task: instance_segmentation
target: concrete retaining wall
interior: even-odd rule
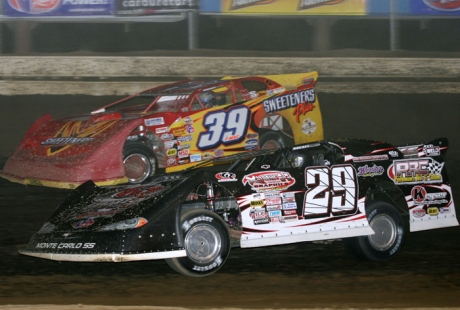
[[[126,95],[170,81],[188,78],[209,78],[230,75],[238,76],[304,72],[316,70],[320,73],[318,91],[338,93],[422,93],[438,92],[443,93],[456,93],[460,91],[460,59],[454,58],[433,59],[429,58],[307,58],[293,57],[289,58],[273,57],[64,57],[16,57],[0,57],[0,94],[9,96],[35,94],[61,95],[70,94],[105,95]]]

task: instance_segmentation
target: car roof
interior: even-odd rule
[[[141,95],[187,95],[198,90],[204,90],[216,88],[216,87],[228,85],[232,83],[231,79],[226,81],[215,79],[217,80],[186,80],[160,86],[141,92]]]

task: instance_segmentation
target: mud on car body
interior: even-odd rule
[[[347,251],[358,257],[375,261],[388,261],[400,251],[404,237],[404,224],[409,225],[411,232],[458,225],[452,193],[445,166],[444,158],[448,145],[447,139],[442,138],[426,143],[396,146],[381,142],[362,140],[347,140],[325,141],[272,150],[262,150],[219,158],[178,173],[165,174],[138,185],[99,187],[92,182],[85,183],[72,192],[32,238],[22,254],[60,261],[109,261],[114,262],[156,259],[165,259],[172,268],[182,274],[199,277],[211,274],[223,266],[232,248],[236,246],[248,248],[320,240],[342,240]]]

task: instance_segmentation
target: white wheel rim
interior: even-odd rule
[[[185,247],[188,257],[192,260],[197,263],[204,264],[209,264],[217,260],[219,256],[222,245],[222,241],[219,232],[213,227],[209,225],[196,225],[190,229],[187,233],[185,240]]]
[[[385,251],[391,248],[394,244],[397,237],[397,228],[396,224],[393,219],[389,216],[385,214],[381,214],[373,218],[370,223],[371,228],[374,230],[375,234],[368,236],[371,245],[376,249],[380,251]]]
[[[152,167],[150,162],[148,158],[141,154],[131,154],[124,159],[125,175],[131,183],[139,183],[144,181],[150,175]]]

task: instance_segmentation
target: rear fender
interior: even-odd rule
[[[24,136],[24,138],[21,142],[17,148],[17,150],[23,149],[26,148],[27,143],[28,144],[32,144],[39,143],[28,138],[31,137],[33,133],[38,131],[40,127],[41,127],[46,123],[53,119],[51,115],[49,114],[45,114],[35,121],[27,131]]]
[[[409,211],[408,205],[406,201],[405,196],[401,189],[393,183],[386,181],[375,182],[372,186],[370,186],[366,194],[365,203],[366,208],[371,205],[372,202],[377,201],[381,201],[386,202],[392,205],[397,209],[399,213],[403,215],[407,215]]]

